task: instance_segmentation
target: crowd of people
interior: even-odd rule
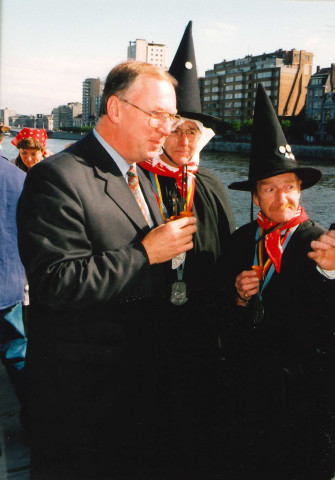
[[[106,79],[97,126],[82,139],[53,156],[46,148],[46,131],[24,128],[12,142],[20,150],[14,165],[0,155],[1,212],[0,217],[0,291],[0,354],[22,406],[20,421],[29,434],[31,453],[30,480],[238,480],[248,478],[263,480],[331,480],[335,474],[335,331],[334,326],[335,230],[326,230],[309,218],[300,202],[302,191],[321,180],[321,171],[298,164],[263,85],[259,83],[255,105],[248,180],[237,179],[229,189],[248,191],[259,210],[257,219],[237,229],[225,186],[213,173],[201,166],[200,154],[222,120],[202,113],[190,21],[168,72],[156,66],[136,61],[123,62],[113,68]],[[23,299],[29,285],[29,303]]]

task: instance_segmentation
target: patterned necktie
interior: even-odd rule
[[[148,215],[144,206],[142,197],[140,192],[139,181],[138,177],[136,173],[135,166],[131,165],[127,173],[128,175],[128,184],[135,197],[136,200],[148,224],[149,225],[150,225],[150,221],[148,217]]]

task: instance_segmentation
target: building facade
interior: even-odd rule
[[[205,72],[205,77],[199,79],[203,113],[220,117],[229,122],[238,121],[247,121],[253,117],[255,99],[258,82],[263,84],[272,102],[278,116],[287,116],[298,115],[304,106],[306,98],[306,89],[312,74],[313,53],[294,49],[287,51],[281,50],[256,56],[249,55],[244,58],[219,63],[214,65],[213,69]]]
[[[63,127],[67,127],[69,128],[75,125],[73,121],[73,119],[82,113],[82,104],[79,102],[73,102],[66,105],[61,105],[57,107],[52,110],[54,130],[58,130]]]
[[[318,65],[316,73],[312,75],[307,89],[306,108],[306,119],[314,120],[318,122],[319,126],[319,134],[320,140],[326,140],[326,125],[331,120],[335,120],[335,63],[332,63],[330,67],[326,68],[320,68]]]
[[[0,122],[1,124],[9,126],[10,117],[12,117],[16,115],[16,112],[13,110],[6,108],[4,109],[0,109]]]
[[[101,95],[103,86],[100,78],[95,79],[93,78],[88,78],[83,81],[82,100],[82,126],[94,126],[96,122],[98,116],[97,105],[97,100]]]
[[[22,128],[26,127],[35,128],[43,128],[46,130],[53,130],[53,115],[36,114],[38,115],[14,115],[9,117],[9,121],[8,125],[14,128]]]
[[[128,46],[127,53],[127,58],[130,59],[146,62],[163,68],[167,70],[168,68],[168,49],[166,45],[162,44],[150,43],[145,40],[141,39],[137,39],[136,41],[130,41]]]

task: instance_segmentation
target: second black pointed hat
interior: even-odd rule
[[[228,186],[229,189],[245,191],[253,191],[256,181],[285,173],[293,172],[302,180],[301,189],[305,189],[312,186],[320,180],[322,176],[322,172],[316,168],[299,166],[288,144],[276,113],[268,96],[262,84],[259,82],[257,90],[254,115],[248,180],[240,182],[234,182]]]
[[[218,123],[222,123],[222,120],[218,117],[207,115],[202,113],[201,104],[200,93],[193,40],[192,31],[192,21],[189,21],[174,58],[169,69],[169,73],[178,81],[178,85],[176,89],[178,114],[184,117],[201,121],[206,126],[215,128]]]

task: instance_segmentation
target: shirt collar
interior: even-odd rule
[[[93,130],[93,134],[99,142],[113,159],[117,165],[121,172],[123,176],[127,179],[127,173],[129,169],[130,166],[128,162],[112,147],[105,141],[97,131],[95,127]]]

